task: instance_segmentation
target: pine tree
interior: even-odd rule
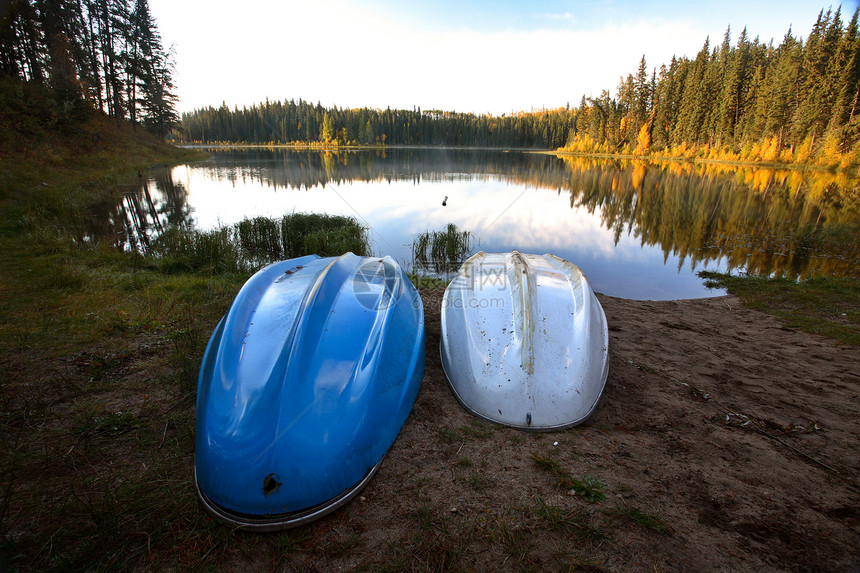
[[[324,115],[322,125],[320,130],[319,139],[324,142],[328,143],[332,141],[335,135],[334,130],[334,126],[332,118],[330,114],[327,111]]]
[[[44,77],[42,65],[44,54],[41,31],[38,26],[38,16],[34,8],[28,0],[12,0],[0,14],[0,70],[4,75],[15,76],[27,81],[42,81]]]
[[[172,49],[164,54],[159,47],[154,51],[146,73],[140,86],[141,96],[140,101],[144,115],[144,123],[147,128],[161,138],[165,138],[177,121],[176,104],[177,99],[174,90],[173,76],[174,70],[174,57]]]
[[[833,112],[827,128],[828,131],[846,130],[853,121],[857,111],[858,97],[860,97],[860,32],[858,32],[858,14],[860,14],[860,7],[854,13],[840,41],[837,57],[833,63],[832,69],[829,74],[833,83],[833,90],[836,98],[833,108]]]

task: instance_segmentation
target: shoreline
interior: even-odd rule
[[[669,156],[650,154],[641,155],[616,153],[578,152],[573,151],[529,148],[474,146],[418,145],[358,145],[302,144],[279,143],[275,144],[261,143],[172,143],[177,147],[184,149],[289,149],[305,151],[380,151],[401,149],[412,150],[465,150],[530,153],[563,157],[578,157],[611,160],[634,161],[646,161],[656,163],[672,162],[699,165],[720,165],[728,167],[749,168],[807,172],[840,173],[856,176],[860,169],[860,165],[853,165],[846,167],[816,165],[805,163],[794,163],[712,159],[699,157]]]

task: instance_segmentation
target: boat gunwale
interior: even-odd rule
[[[501,421],[487,416],[471,408],[461,397],[458,393],[448,377],[447,372],[443,370],[448,381],[448,386],[459,403],[466,411],[475,416],[486,421],[499,425],[519,430],[536,433],[562,431],[581,424],[588,420],[593,414],[596,409],[602,395],[608,375],[609,370],[608,363],[604,371],[604,377],[598,397],[585,415],[574,421],[563,424],[548,426],[520,425]],[[443,352],[442,343],[441,340],[439,350],[441,359]]]
[[[371,468],[360,481],[343,492],[328,500],[305,509],[277,514],[264,514],[260,515],[246,514],[228,509],[211,500],[200,488],[196,464],[194,466],[194,480],[199,499],[207,513],[234,526],[238,530],[264,533],[293,528],[315,521],[337,510],[350,502],[366,487],[385,459],[385,455]]]

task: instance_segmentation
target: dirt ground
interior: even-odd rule
[[[133,329],[128,342],[106,340],[100,355],[76,355],[42,366],[37,381],[59,380],[45,390],[40,411],[26,405],[27,392],[9,395],[0,411],[20,437],[20,459],[0,482],[12,496],[4,527],[15,545],[0,546],[0,573],[5,572],[4,557],[24,570],[97,568],[142,570],[293,571],[584,571],[589,572],[672,571],[771,571],[860,572],[860,356],[857,349],[784,327],[777,319],[743,306],[736,297],[664,302],[634,301],[598,295],[608,318],[610,372],[594,416],[567,432],[527,433],[480,420],[463,410],[448,386],[439,358],[441,291],[422,291],[426,320],[426,372],[413,410],[376,475],[353,502],[316,522],[277,534],[240,533],[204,514],[193,487],[194,405],[192,388],[164,386],[164,398],[152,397],[172,362],[160,358],[170,347],[159,330]],[[39,357],[12,352],[0,356],[0,368],[14,380],[24,369],[17,361]],[[93,535],[96,543],[85,551],[61,551],[66,543],[76,547]],[[191,352],[188,377],[195,377],[199,356]],[[34,389],[25,378],[9,388]],[[107,416],[120,408],[134,417]]]
[[[308,528],[304,551],[281,565],[311,569],[537,571],[860,571],[860,373],[857,350],[783,327],[776,319],[742,306],[736,297],[664,302],[636,301],[600,296],[610,327],[610,369],[605,391],[593,416],[585,424],[561,433],[526,433],[479,421],[465,411],[451,394],[439,360],[439,320],[427,320],[427,365],[422,387],[410,416],[376,476],[357,500]],[[592,502],[566,487],[535,458],[554,461],[569,476],[603,481],[606,499]],[[441,292],[422,292],[428,317],[438,317]]]

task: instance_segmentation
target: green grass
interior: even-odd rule
[[[737,296],[748,306],[775,316],[789,327],[824,336],[848,345],[860,346],[860,280],[848,278],[814,278],[798,281],[780,277],[738,276],[712,272],[700,272],[699,276],[705,280],[705,285],[712,288],[726,288],[728,292]]]
[[[431,276],[419,275],[413,272],[407,274],[411,281],[416,288],[422,290],[443,290],[446,288],[450,281]]]
[[[121,252],[100,241],[81,242],[81,226],[93,204],[114,200],[115,187],[135,182],[148,165],[184,162],[201,156],[161,144],[144,133],[95,117],[64,134],[46,127],[29,117],[18,123],[32,132],[32,140],[0,138],[0,319],[0,548],[0,569],[127,570],[147,565],[155,569],[200,568],[217,556],[230,532],[211,524],[197,509],[193,482],[189,479],[194,441],[194,395],[199,358],[215,325],[247,277],[237,267],[217,269],[213,261],[224,259],[206,252],[204,238],[185,245],[186,266],[196,266],[203,273],[165,272],[160,261],[137,253]]]
[[[590,502],[601,502],[605,500],[606,496],[606,483],[590,476],[586,476],[579,478],[573,476],[566,472],[558,461],[550,454],[540,454],[536,452],[531,457],[538,468],[553,475],[558,485],[569,491],[573,491],[577,495]]]
[[[629,522],[662,535],[668,535],[672,533],[672,529],[665,519],[654,513],[646,512],[636,508],[618,504],[607,512],[609,516]]]
[[[106,435],[113,436],[133,430],[143,423],[134,413],[118,411],[116,412],[99,412],[86,414],[80,422],[74,427],[74,432],[83,436]]]
[[[533,555],[532,557],[533,545],[530,533],[527,529],[520,527],[509,527],[505,521],[500,519],[497,524],[497,528],[496,535],[506,549],[508,553],[514,560],[520,571],[527,572],[538,570]]]
[[[359,256],[371,255],[369,239],[366,231],[353,217],[308,213],[295,213],[284,216],[280,223],[282,244],[285,258],[291,258],[313,253],[323,256],[334,256],[350,251]]]
[[[247,274],[268,263],[313,254],[323,257],[337,256],[350,252],[363,257],[371,254],[367,230],[351,217],[299,213],[287,215],[280,219],[260,217],[244,220],[234,225],[204,231],[192,229],[170,228],[155,240],[145,261],[164,273],[200,273],[210,275],[237,273]]]
[[[458,428],[451,428],[446,426],[442,426],[437,430],[439,437],[443,442],[448,443],[477,440],[484,440],[492,437],[495,433],[498,427],[491,423],[476,419],[473,419]]]
[[[598,541],[607,537],[607,532],[601,527],[593,524],[589,515],[585,513],[578,513],[571,511],[567,511],[558,506],[546,503],[540,496],[534,509],[536,515],[546,522],[554,530],[562,531],[584,541]]]
[[[474,529],[457,523],[442,509],[426,504],[419,507],[412,516],[413,528],[402,534],[398,542],[388,544],[387,551],[361,563],[356,567],[360,571],[386,572],[407,571],[463,571],[468,570],[463,563],[464,550],[474,541]]]
[[[449,223],[446,229],[442,231],[427,231],[419,234],[412,243],[413,267],[437,273],[446,273],[456,271],[467,257],[470,251],[472,239],[470,231],[460,231],[454,223]]]
[[[488,481],[481,471],[473,470],[469,472],[466,480],[471,489],[475,491],[480,491],[489,487]]]

